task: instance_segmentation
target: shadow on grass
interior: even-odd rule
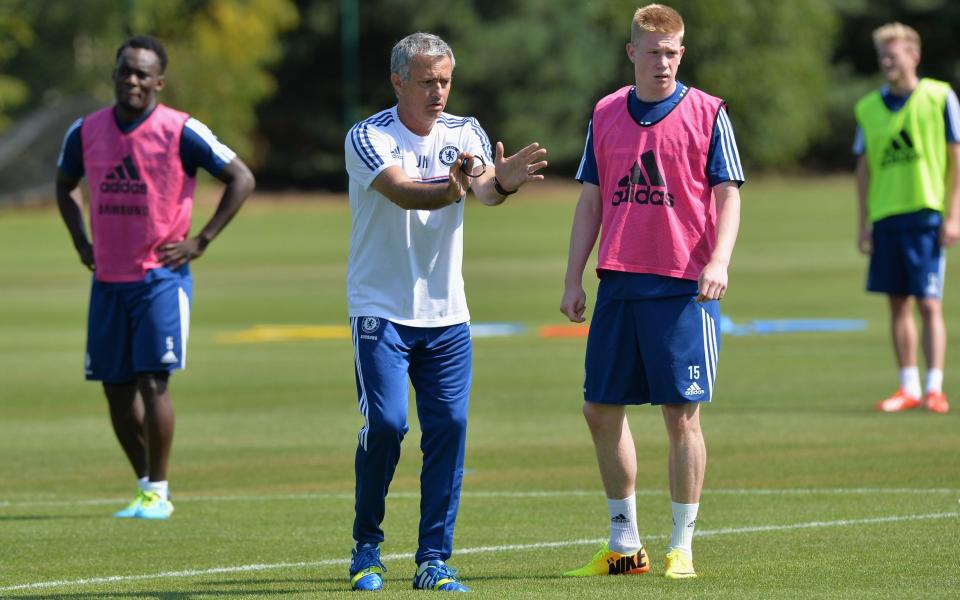
[[[306,594],[312,595],[341,594],[350,593],[349,583],[344,576],[335,578],[275,579],[262,579],[206,581],[199,581],[194,584],[195,591],[152,591],[148,589],[132,590],[128,592],[112,592],[106,591],[67,593],[58,594],[46,593],[34,595],[18,595],[14,597],[23,600],[97,600],[101,599],[174,600],[196,600],[200,598],[220,597],[225,598],[266,597],[276,596],[287,597],[302,597]],[[558,580],[560,575],[515,577],[503,576],[477,576],[464,581],[468,586],[473,582],[506,582],[518,580]],[[385,582],[384,592],[413,590],[410,580],[395,580],[389,579]],[[241,588],[239,589],[215,589],[217,588]]]
[[[284,578],[270,579],[266,578],[198,581],[188,585],[195,588],[191,591],[158,591],[147,588],[133,589],[127,592],[105,591],[63,593],[44,592],[35,594],[24,594],[13,596],[20,600],[111,600],[135,599],[140,600],[196,600],[200,598],[220,597],[226,598],[269,597],[303,597],[307,594],[341,594],[350,592],[349,583],[345,577],[319,579],[308,578],[300,579]],[[134,588],[135,584],[128,582],[117,583]]]
[[[36,600],[81,600],[120,599],[155,600],[195,600],[199,598],[220,597],[233,597],[237,598],[279,596],[295,597],[304,593],[302,589],[245,589],[241,590],[209,590],[190,592],[175,592],[140,590],[125,592],[88,592],[80,593],[27,595],[15,597],[19,599]]]
[[[90,518],[86,515],[11,515],[9,516],[0,516],[0,521],[30,521],[53,520],[67,520],[65,519],[76,520],[80,519],[85,520]]]

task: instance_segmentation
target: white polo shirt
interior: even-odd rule
[[[432,211],[402,209],[370,186],[381,170],[399,165],[411,180],[427,185],[447,185],[449,168],[463,150],[482,157],[492,169],[492,152],[488,137],[475,119],[442,113],[426,137],[415,135],[401,123],[395,106],[354,125],[345,138],[345,161],[348,174],[352,227],[347,276],[348,311],[350,317],[375,316],[408,326],[435,327],[464,323],[470,319],[465,297],[462,270],[464,198],[451,205]]]

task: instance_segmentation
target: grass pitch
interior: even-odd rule
[[[751,181],[744,189],[743,223],[723,312],[737,322],[763,318],[863,318],[866,331],[723,338],[716,401],[702,410],[709,455],[707,480],[694,547],[699,580],[675,582],[660,577],[670,523],[666,478],[666,441],[658,410],[630,409],[640,460],[638,507],[642,537],[654,561],[651,574],[635,578],[560,579],[559,574],[587,560],[607,533],[605,505],[588,432],[579,413],[584,340],[522,336],[477,339],[465,483],[452,562],[477,597],[922,598],[955,597],[960,586],[960,416],[960,376],[954,367],[957,344],[951,341],[945,387],[954,395],[954,413],[885,415],[872,412],[872,403],[897,387],[883,298],[863,293],[864,259],[855,252],[854,191],[852,179]],[[359,425],[349,340],[219,344],[216,336],[260,325],[344,325],[346,320],[344,280],[350,216],[344,201],[254,199],[194,267],[195,292],[188,369],[171,380],[178,422],[170,476],[177,512],[169,522],[120,521],[109,517],[134,493],[133,477],[112,435],[100,387],[81,380],[88,281],[54,209],[0,212],[0,598],[319,598],[349,596],[346,574],[352,516],[353,454]],[[564,322],[558,310],[576,187],[532,188],[497,209],[467,203],[465,273],[473,322],[512,321],[534,328]],[[385,597],[410,596],[418,512],[419,431],[412,411],[411,428],[388,501]],[[960,302],[954,292],[957,266],[948,262],[946,316],[955,340],[960,333]],[[195,222],[202,223],[213,208],[208,202],[197,208]],[[588,275],[589,303],[596,284]]]

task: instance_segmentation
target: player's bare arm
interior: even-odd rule
[[[945,202],[946,212],[941,231],[941,243],[945,246],[953,246],[960,238],[960,144],[953,143],[948,145],[948,195]]]
[[[60,214],[68,230],[81,261],[91,271],[95,269],[93,249],[92,245],[87,235],[83,217],[83,202],[82,193],[79,187],[80,180],[66,175],[58,170],[56,179],[55,194]]]
[[[602,215],[600,188],[595,184],[584,182],[575,212],[568,255],[568,262],[564,284],[564,290],[560,310],[570,321],[580,323],[585,321],[586,296],[582,283],[584,269],[595,244],[600,230]]]
[[[436,210],[454,203],[463,197],[470,185],[470,178],[462,169],[465,160],[471,160],[474,156],[469,153],[461,153],[450,167],[447,185],[426,184],[412,180],[399,166],[392,166],[385,169],[376,177],[371,185],[378,192],[400,207],[406,210]]]
[[[857,245],[861,253],[869,255],[872,251],[872,230],[868,216],[867,209],[867,195],[869,187],[869,166],[866,154],[864,154],[859,157],[856,168],[857,193],[858,197],[858,236]]]
[[[507,196],[529,182],[543,180],[543,175],[538,173],[549,164],[545,159],[547,150],[536,142],[529,144],[515,154],[508,157],[504,156],[504,147],[502,142],[496,142],[494,169],[488,169],[479,177],[472,187],[475,194],[482,204],[493,206],[503,203]],[[501,193],[496,187],[497,181],[505,194]]]
[[[698,279],[699,291],[697,301],[719,300],[723,298],[727,290],[728,284],[728,268],[738,233],[740,220],[740,200],[739,189],[736,182],[728,181],[719,184],[713,188],[714,194],[717,204],[717,233],[716,244],[709,262],[702,271]]]
[[[163,265],[169,268],[175,269],[203,255],[209,243],[221,232],[237,213],[246,199],[254,190],[255,180],[250,170],[241,159],[235,157],[217,176],[226,186],[213,216],[195,237],[188,237],[179,243],[167,244],[160,247],[158,255]]]

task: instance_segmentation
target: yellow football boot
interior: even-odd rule
[[[633,554],[625,555],[610,550],[608,543],[605,543],[587,564],[581,568],[564,573],[564,577],[583,577],[613,575],[639,575],[649,571],[649,563],[647,553],[643,547]]]
[[[665,578],[678,579],[693,578],[697,577],[693,565],[691,556],[678,549],[673,549],[668,552],[666,556],[666,561]]]

